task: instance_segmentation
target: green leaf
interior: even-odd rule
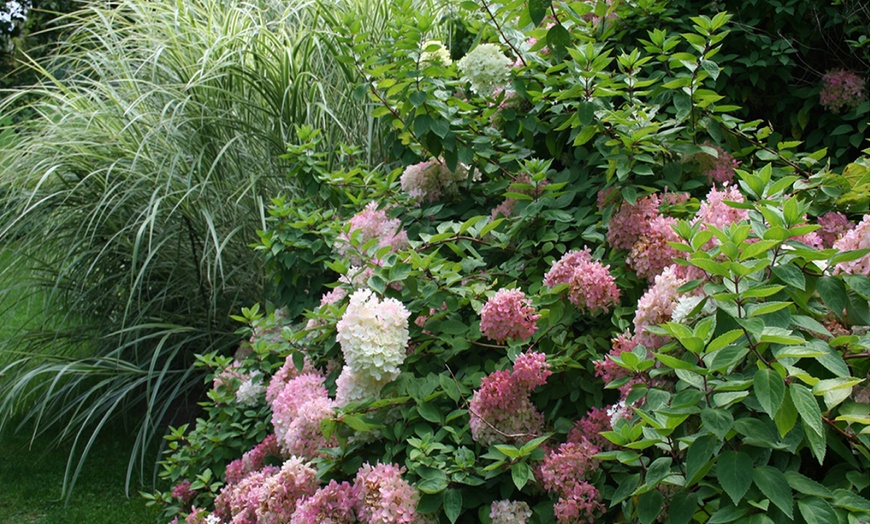
[[[749,455],[741,451],[732,451],[728,450],[720,454],[716,466],[716,475],[719,482],[722,487],[731,499],[735,505],[738,505],[748,490],[752,482],[752,475],[753,461]]]
[[[688,524],[692,519],[697,509],[698,501],[697,493],[681,490],[672,497],[669,503],[668,508],[669,524]]]
[[[870,300],[870,277],[862,275],[844,275],[843,278],[850,289],[866,300]]]
[[[816,399],[813,395],[810,389],[798,383],[792,383],[789,387],[791,398],[807,430],[811,430],[818,435],[823,435],[822,417],[820,408]]]
[[[793,304],[790,302],[765,302],[767,303],[755,304],[748,307],[749,312],[748,317],[751,318],[753,317],[771,313],[788,307]]]
[[[721,445],[721,439],[718,439],[711,435],[704,435],[697,438],[689,447],[686,459],[686,487],[690,487],[700,481],[714,465],[712,458],[714,453]]]
[[[773,273],[784,282],[788,285],[804,291],[806,290],[806,280],[804,275],[800,268],[790,264],[785,264],[787,265],[776,266],[772,268]]]
[[[816,289],[821,299],[836,316],[842,317],[843,313],[847,306],[848,302],[847,294],[844,282],[840,278],[828,276],[824,276],[819,278],[816,285]]]
[[[800,493],[817,497],[828,498],[832,498],[833,494],[828,488],[798,472],[794,471],[786,471],[785,476],[791,488]]]
[[[463,497],[461,491],[457,489],[448,489],[444,495],[444,512],[451,523],[455,523],[462,511]]]
[[[427,421],[439,424],[443,424],[444,420],[442,412],[438,407],[431,403],[421,403],[416,406],[421,417]]]
[[[638,521],[642,524],[650,524],[655,521],[664,506],[664,497],[660,491],[656,490],[652,490],[642,494],[638,497],[637,508],[637,515]]]
[[[532,23],[536,26],[540,25],[551,5],[551,0],[529,0],[528,5],[529,13]]]
[[[776,371],[769,369],[758,370],[753,379],[753,384],[755,395],[765,412],[772,418],[774,418],[783,400],[785,393],[785,384],[783,378]]]
[[[791,399],[790,391],[786,388],[782,403],[774,418],[774,421],[781,437],[784,437],[795,425],[798,417],[798,413]]]
[[[641,476],[638,472],[634,474],[629,475],[621,479],[616,490],[613,495],[611,502],[611,507],[617,505],[631,496],[640,484],[641,480]]]
[[[743,335],[743,331],[739,329],[735,329],[724,333],[713,340],[709,343],[706,349],[706,353],[711,353],[720,349],[721,349],[735,341]]]
[[[548,30],[546,37],[547,44],[554,48],[565,48],[571,44],[571,36],[565,27],[560,24],[556,24]]]
[[[424,479],[416,484],[417,489],[426,494],[435,494],[444,491],[448,486],[448,481],[445,475],[444,477],[435,477]]]
[[[715,409],[707,407],[701,411],[700,416],[702,423],[702,427],[706,429],[718,437],[719,439],[724,440],[725,436],[732,427],[734,420],[732,415],[729,411],[722,409]]]
[[[780,470],[770,466],[760,466],[755,469],[752,474],[752,478],[756,485],[764,495],[789,517],[789,519],[793,519],[793,501],[792,492],[786,478]]]
[[[517,462],[511,466],[511,476],[514,483],[518,490],[522,490],[525,485],[527,484],[532,475],[531,469],[527,463],[523,462]]]
[[[829,503],[822,499],[814,497],[809,497],[798,500],[798,507],[800,512],[807,524],[829,524],[839,522],[837,514],[833,508]]]

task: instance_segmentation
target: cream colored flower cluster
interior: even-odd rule
[[[469,82],[473,91],[481,95],[491,95],[496,86],[504,85],[509,78],[512,60],[503,54],[499,46],[495,44],[485,43],[478,46],[457,62],[458,67],[463,76],[463,80]]]
[[[344,355],[347,368],[356,375],[370,378],[376,381],[393,380],[399,373],[398,367],[404,361],[409,338],[408,325],[409,312],[397,299],[387,298],[382,301],[369,289],[361,289],[351,295],[348,306],[342,318],[337,324],[336,340],[340,343]]]

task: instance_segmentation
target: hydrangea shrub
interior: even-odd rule
[[[344,19],[344,61],[367,78],[360,90],[394,133],[393,170],[364,167],[335,172],[309,154],[317,134],[303,128],[291,149],[344,208],[316,224],[287,218],[304,214],[306,203],[277,200],[258,249],[272,256],[312,248],[305,260],[334,275],[318,307],[285,321],[247,309],[242,319],[253,327],[283,325],[272,343],[250,342],[238,357],[202,356],[222,382],[196,427],[173,431],[163,473],[170,489],[151,496],[166,505],[168,517],[244,522],[675,522],[859,522],[870,519],[870,386],[870,207],[870,158],[831,168],[823,151],[804,152],[794,143],[766,144],[770,130],[732,116],[733,106],[713,89],[723,68],[714,61],[727,34],[728,14],[694,17],[692,32],[675,35],[655,28],[637,42],[619,39],[624,19],[617,3],[473,5],[480,43],[456,63],[442,58],[434,16],[396,17],[382,47],[369,46],[360,20]],[[215,441],[227,456],[207,455]]]

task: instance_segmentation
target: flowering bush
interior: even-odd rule
[[[170,451],[165,477],[176,485],[187,480],[197,495],[171,498],[173,512],[215,507],[213,515],[267,521],[279,512],[273,501],[294,500],[280,517],[291,522],[659,522],[858,522],[869,517],[870,418],[863,390],[870,365],[870,277],[866,268],[869,159],[863,158],[836,172],[825,167],[824,154],[762,144],[769,130],[728,115],[732,108],[713,90],[728,14],[694,18],[691,34],[651,30],[638,44],[612,41],[626,17],[612,15],[618,3],[484,6],[479,45],[457,63],[430,59],[435,20],[426,16],[396,19],[383,48],[371,48],[358,20],[346,20],[345,60],[367,78],[363,88],[394,132],[396,165],[388,174],[360,166],[352,174],[331,172],[322,161],[307,164],[344,205],[343,217],[315,227],[301,220],[286,249],[299,249],[298,239],[313,235],[312,250],[337,246],[322,268],[337,273],[330,297],[287,327],[274,353],[256,350],[241,360],[237,373],[272,377],[260,410],[249,409],[251,419],[269,420],[276,436],[254,452],[241,447],[227,471],[179,444]],[[436,166],[469,172],[452,180],[456,192],[409,192]],[[728,149],[741,158],[712,175],[699,156]],[[278,471],[305,463],[317,474],[289,487]],[[507,89],[516,92],[516,106],[499,106]],[[273,257],[282,249],[265,233]],[[215,418],[231,406],[214,405]],[[402,232],[402,243],[384,242]],[[204,465],[215,468],[204,481]]]

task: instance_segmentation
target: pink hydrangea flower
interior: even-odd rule
[[[596,372],[595,375],[602,378],[605,384],[609,384],[615,381],[630,375],[628,370],[620,366],[609,357],[617,357],[626,352],[631,352],[638,344],[637,340],[630,332],[625,332],[618,335],[611,341],[612,345],[612,349],[604,359],[594,362]]]
[[[237,484],[226,484],[215,500],[215,514],[220,517],[223,522],[230,522],[234,524],[258,524],[257,512],[260,502],[260,490],[265,480],[278,472],[280,468],[273,466],[266,466],[261,470],[250,473]]]
[[[537,321],[540,317],[523,292],[516,289],[501,289],[482,307],[480,328],[484,335],[490,339],[500,343],[513,339],[522,340],[528,338],[534,334],[537,329]]]
[[[601,502],[601,496],[597,489],[591,484],[587,482],[577,482],[571,489],[560,498],[554,506],[554,511],[558,524],[574,524],[586,521],[590,524],[596,523],[599,516],[604,513],[606,508]]]
[[[347,482],[338,483],[332,479],[327,485],[320,488],[310,497],[304,499],[293,513],[290,524],[354,524],[357,520],[356,516],[357,494],[353,486]]]
[[[660,274],[664,268],[674,263],[674,259],[680,257],[680,253],[670,246],[669,242],[679,242],[679,238],[672,227],[678,220],[667,216],[658,216],[652,220],[648,234],[638,240],[633,246],[626,260],[627,265],[640,277],[653,281],[656,275]]]
[[[527,353],[518,356],[512,372],[507,370],[496,371],[483,379],[480,387],[472,396],[469,407],[472,438],[477,442],[486,446],[497,443],[522,443],[532,439],[540,432],[543,424],[543,415],[531,404],[530,395],[534,388],[544,384],[551,373],[543,353]]]
[[[196,495],[196,491],[191,489],[191,483],[188,481],[183,481],[172,488],[172,496],[178,500],[182,507],[187,506],[188,503],[191,502]]]
[[[870,248],[870,215],[864,215],[862,221],[853,229],[847,232],[839,239],[834,243],[833,247],[839,251],[846,251]],[[870,252],[859,259],[837,264],[836,269],[836,273],[843,273],[870,276]]]
[[[459,163],[455,172],[450,171],[443,160],[439,158],[429,160],[406,167],[400,179],[402,190],[413,199],[434,202],[445,196],[452,196],[458,194],[459,190],[457,183],[467,178],[468,172],[467,168]]]
[[[598,261],[590,261],[581,264],[576,268],[569,283],[569,289],[568,298],[578,309],[594,314],[601,312],[608,312],[611,307],[617,305],[620,299],[620,291],[609,271],[610,266],[604,266]]]
[[[351,245],[351,237],[358,235],[359,245],[363,245],[374,239],[379,247],[390,247],[393,252],[408,248],[408,240],[406,232],[401,229],[401,222],[397,219],[389,219],[384,210],[379,210],[376,202],[372,201],[360,212],[350,219],[348,233],[341,233],[336,240],[335,245],[336,250],[340,255],[347,256],[354,265],[362,264],[368,257],[361,253]]]
[[[638,200],[634,206],[624,202],[610,220],[607,232],[607,241],[614,249],[630,250],[633,245],[650,231],[650,225],[653,219],[659,215],[658,208],[661,202],[658,195],[653,194]]]
[[[735,175],[735,169],[741,164],[732,155],[719,146],[713,146],[705,144],[716,149],[718,156],[714,157],[705,153],[701,153],[696,156],[700,164],[702,172],[707,178],[710,183],[715,183],[721,185],[727,184],[733,182]]]
[[[359,506],[358,515],[361,522],[369,524],[397,524],[414,523],[419,518],[416,509],[419,496],[416,490],[406,481],[402,478],[405,468],[392,464],[378,464],[373,466],[366,462],[357,473],[354,484],[359,494]]]
[[[272,377],[266,390],[266,401],[271,404],[284,388],[288,382],[302,374],[317,374],[316,370],[307,357],[303,357],[303,368],[301,371],[296,368],[292,355],[288,355],[283,365]]]
[[[659,275],[655,277],[654,283],[639,300],[634,320],[636,341],[649,349],[660,347],[664,342],[662,337],[649,333],[646,328],[667,322],[671,319],[671,315],[678,302],[680,295],[676,290],[688,281],[678,277],[675,266],[669,266]]]
[[[579,442],[585,438],[593,445],[603,451],[612,450],[615,446],[600,433],[612,430],[611,420],[612,416],[608,408],[600,409],[596,407],[592,407],[585,416],[576,422],[574,428],[568,433],[567,442]]]
[[[700,206],[693,223],[701,222],[705,229],[707,225],[722,229],[727,225],[748,219],[748,210],[729,206],[725,202],[730,201],[741,203],[745,201],[737,187],[725,185],[720,190],[716,188],[711,188],[705,200],[701,202]]]
[[[581,438],[576,442],[565,442],[556,449],[547,454],[543,462],[536,472],[545,489],[560,496],[568,493],[577,482],[588,478],[589,474],[598,467],[598,460],[592,457],[601,451],[586,438]]]
[[[822,78],[822,89],[820,93],[820,103],[831,112],[838,113],[846,109],[851,109],[857,107],[867,98],[866,89],[866,80],[853,71],[840,69],[828,71]]]
[[[574,272],[582,265],[592,261],[591,252],[587,247],[583,251],[573,250],[566,253],[559,260],[554,263],[549,271],[544,276],[543,283],[550,288],[553,288],[560,284],[568,284],[573,276]]]
[[[304,374],[291,380],[272,403],[272,422],[279,445],[289,456],[294,451],[315,450],[325,446],[326,442],[319,430],[320,421],[329,416],[331,411],[330,401],[327,390],[324,386],[324,378],[317,374]],[[317,431],[313,430],[311,426],[317,426]]]
[[[308,464],[299,458],[292,457],[283,464],[278,472],[264,479],[259,490],[259,498],[255,512],[258,524],[279,524],[289,522],[299,502],[315,493],[319,484],[316,471]]]
[[[823,247],[828,248],[832,247],[836,241],[846,233],[855,227],[855,224],[850,221],[846,215],[840,212],[834,212],[832,211],[818,217],[818,224],[822,228],[816,231],[822,241]]]
[[[226,468],[225,479],[225,484],[237,484],[246,476],[250,473],[261,469],[265,466],[267,457],[280,457],[280,452],[276,435],[272,434],[267,436],[264,440],[252,449],[247,452],[240,458],[229,463]]]
[[[491,505],[490,518],[493,524],[526,524],[533,513],[526,502],[520,501],[501,500],[499,501],[493,501]]]

